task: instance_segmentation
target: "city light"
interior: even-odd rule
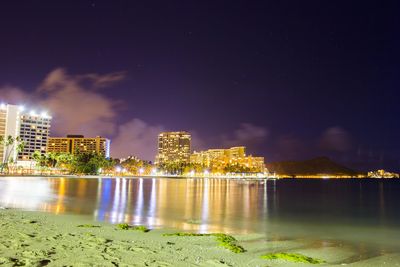
[[[0,105],[0,109],[4,110],[5,108],[6,110],[6,104],[2,103]]]
[[[115,169],[115,171],[119,173],[120,171],[121,173],[122,168],[119,166],[118,165]]]
[[[29,114],[31,115],[29,116],[37,116],[37,113],[33,110],[31,110]]]
[[[47,112],[43,111],[44,112],[41,112],[40,116],[46,118],[50,117],[48,116]]]
[[[19,105],[18,110],[19,108],[20,113],[21,112],[25,110],[25,107],[23,105]]]
[[[139,171],[140,174],[143,174],[144,170],[143,168],[140,168]]]

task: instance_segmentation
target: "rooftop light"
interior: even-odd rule
[[[41,117],[46,118],[50,118],[50,117],[47,112],[43,111],[42,113],[41,111]]]

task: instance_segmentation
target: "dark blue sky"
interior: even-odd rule
[[[104,74],[119,71],[124,71],[124,79],[97,93],[113,101],[116,112],[112,118],[117,127],[137,118],[143,121],[145,127],[159,126],[163,129],[187,129],[195,132],[195,137],[201,140],[200,148],[243,143],[249,146],[250,153],[264,155],[267,161],[302,159],[322,155],[327,155],[351,167],[362,169],[384,167],[400,171],[399,80],[399,1],[93,1],[5,1],[0,4],[0,85],[12,85],[32,94],[50,72],[58,68],[63,68],[72,75],[92,73]],[[108,134],[116,139],[117,131]],[[138,155],[142,151],[131,151]]]

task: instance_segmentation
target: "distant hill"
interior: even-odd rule
[[[311,175],[325,174],[334,175],[357,175],[358,172],[343,166],[339,164],[334,162],[326,157],[318,157],[313,159],[302,161],[295,161],[279,162],[267,163],[266,166],[270,172],[274,172],[280,175],[288,175],[292,176]]]

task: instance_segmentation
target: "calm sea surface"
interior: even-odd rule
[[[380,250],[400,252],[400,180],[351,180],[319,180],[315,179],[293,180],[246,181],[215,179],[188,179],[142,178],[129,179],[119,178],[87,179],[79,178],[3,177],[0,181],[0,206],[50,212],[58,214],[79,214],[92,217],[94,220],[115,223],[123,222],[147,225],[151,227],[164,227],[192,231],[237,233],[235,234],[259,233],[269,239],[287,239],[304,238],[322,241],[327,240],[354,244],[358,246]]]

